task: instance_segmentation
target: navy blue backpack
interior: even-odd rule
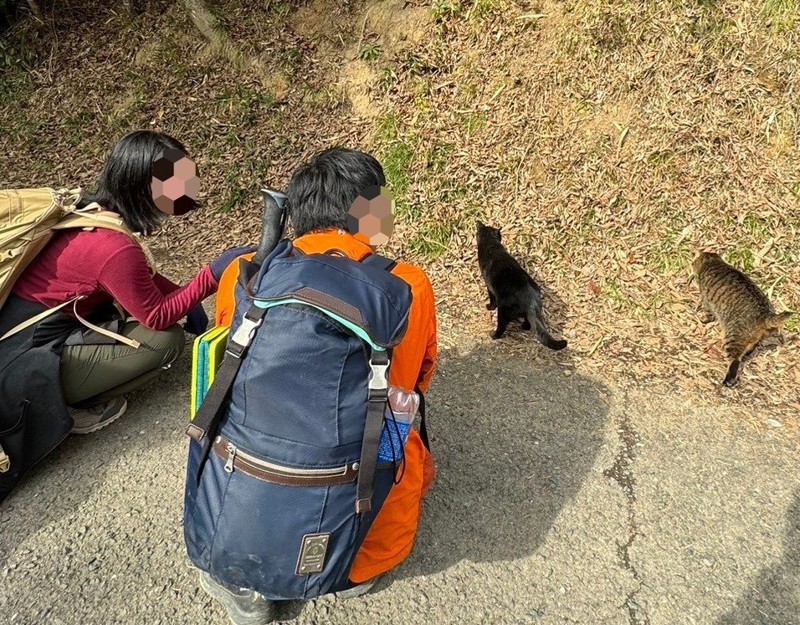
[[[378,463],[378,450],[387,402],[389,355],[405,334],[411,302],[410,286],[390,272],[392,261],[376,255],[359,262],[326,254],[304,255],[287,241],[281,241],[260,267],[243,262],[236,291],[236,310],[225,357],[206,398],[186,432],[191,436],[184,507],[184,537],[191,562],[224,584],[252,589],[273,600],[308,599],[350,587],[348,575],[357,551],[394,482],[396,463]]]

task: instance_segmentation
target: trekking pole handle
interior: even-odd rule
[[[287,198],[285,194],[271,189],[263,188],[262,193],[264,201],[264,210],[262,218],[262,229],[261,238],[256,253],[251,262],[256,266],[260,266],[275,247],[283,234],[286,218],[285,206]]]

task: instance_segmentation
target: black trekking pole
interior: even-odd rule
[[[286,222],[286,213],[284,209],[287,198],[285,194],[274,190],[263,188],[262,193],[264,200],[264,210],[262,218],[262,227],[261,238],[255,255],[251,262],[257,270],[273,250],[283,235]]]

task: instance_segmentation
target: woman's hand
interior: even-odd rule
[[[232,248],[225,251],[216,259],[212,261],[209,265],[212,275],[217,282],[219,282],[226,268],[237,258],[242,255],[255,252],[257,248],[254,246],[245,246]]]
[[[209,319],[202,306],[203,305],[199,305],[187,314],[187,320],[184,326],[184,330],[194,335],[199,335],[204,333],[208,327]]]

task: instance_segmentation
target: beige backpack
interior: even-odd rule
[[[99,227],[114,230],[127,235],[140,244],[118,214],[102,210],[100,205],[93,203],[81,209],[76,208],[81,196],[81,189],[32,188],[24,189],[0,190],[0,308],[6,302],[17,279],[58,230],[81,228],[89,230]],[[77,296],[34,317],[16,326],[0,337],[0,342],[49,316],[67,305],[72,304],[75,315],[87,327],[135,348],[140,347],[138,342],[90,323],[77,314],[77,302],[83,296]]]

